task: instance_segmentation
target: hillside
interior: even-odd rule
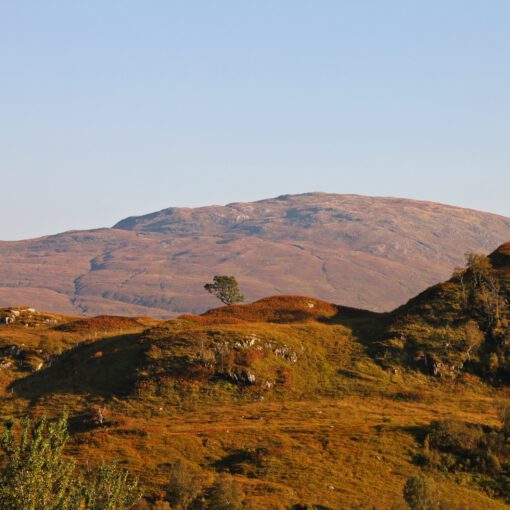
[[[455,377],[461,372],[468,372],[501,382],[510,382],[510,242],[501,246],[488,257],[474,254],[469,261],[466,269],[458,272],[449,280],[431,287],[391,313],[391,323],[383,343],[387,358],[419,367],[424,371],[438,374],[445,377]]]
[[[510,452],[507,446],[510,434],[500,411],[509,398],[503,365],[491,372],[484,369],[485,355],[496,352],[503,364],[504,343],[494,343],[498,330],[487,324],[478,290],[462,308],[462,282],[480,281],[470,266],[449,281],[434,286],[391,313],[376,313],[337,305],[305,296],[272,296],[250,304],[216,308],[201,315],[183,315],[170,321],[104,316],[87,319],[46,314],[19,307],[14,323],[0,326],[0,419],[31,413],[58,415],[65,406],[70,410],[72,435],[69,452],[83,465],[101,458],[116,459],[142,477],[148,501],[164,491],[175,462],[182,459],[205,488],[225,473],[240,484],[252,508],[274,510],[311,508],[334,509],[404,509],[402,489],[407,478],[423,472],[433,482],[445,509],[506,509],[510,500]],[[510,262],[510,245],[503,245],[490,256],[493,267],[484,277],[498,279],[497,294],[506,297]],[[448,370],[428,370],[417,353],[448,365]],[[483,337],[466,352],[474,323]],[[509,330],[502,307],[498,326],[505,335]],[[101,425],[97,420],[98,408],[107,416]],[[15,315],[12,310],[3,309],[0,317]]]
[[[65,314],[86,316],[102,314],[173,317],[181,313],[200,313],[215,305],[214,299],[203,291],[203,284],[215,274],[235,274],[249,302],[276,294],[302,294],[353,307],[382,311],[394,308],[429,286],[448,277],[456,266],[460,265],[467,250],[489,252],[510,237],[510,218],[433,203],[401,199],[310,193],[302,195],[287,195],[263,201],[196,208],[172,208],[144,216],[124,219],[111,228],[70,232],[32,240],[0,243],[0,305],[25,304]]]

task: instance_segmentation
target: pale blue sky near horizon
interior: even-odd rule
[[[0,240],[21,239],[68,230],[109,226],[127,216],[147,213],[171,206],[196,206],[262,199],[283,194],[317,191],[417,198],[510,215],[510,1],[432,0],[425,2],[406,0],[322,0],[106,1],[0,1],[0,174],[2,178]]]

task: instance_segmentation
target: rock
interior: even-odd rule
[[[256,380],[256,379],[255,375],[250,372],[246,370],[247,371],[243,371],[243,376],[246,382],[250,384],[255,384]]]

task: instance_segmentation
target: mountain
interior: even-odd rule
[[[172,317],[180,313],[199,313],[215,305],[215,299],[203,290],[203,284],[217,274],[234,274],[249,301],[276,294],[303,294],[355,307],[381,311],[392,309],[435,282],[447,278],[455,267],[462,264],[466,250],[489,252],[510,238],[510,218],[434,203],[403,199],[317,193],[299,195],[286,195],[256,202],[194,208],[171,208],[147,215],[124,219],[111,228],[70,232],[26,241],[0,242],[0,305],[25,304],[62,313],[79,315],[114,314]]]

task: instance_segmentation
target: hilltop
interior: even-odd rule
[[[169,317],[184,313],[200,313],[214,306],[214,299],[203,291],[203,284],[215,274],[235,274],[248,300],[253,301],[269,295],[302,294],[353,307],[381,311],[393,309],[432,284],[448,277],[455,266],[461,265],[466,250],[489,252],[510,237],[510,218],[428,202],[401,199],[318,193],[287,195],[262,201],[195,208],[171,208],[143,216],[124,219],[111,228],[69,232],[33,240],[0,243],[0,305],[19,303],[70,315],[92,316],[97,314]]]
[[[470,258],[468,267],[447,281],[430,288],[390,313],[377,313],[333,304],[306,296],[271,296],[249,304],[216,308],[199,315],[186,314],[170,320],[100,316],[88,319],[41,313],[27,308],[0,310],[0,317],[19,311],[14,322],[0,327],[0,377],[1,419],[25,413],[57,415],[65,405],[70,411],[72,432],[71,452],[83,465],[91,459],[116,458],[142,477],[148,498],[163,492],[174,462],[184,458],[206,486],[224,472],[239,482],[254,508],[283,510],[311,503],[325,509],[403,508],[402,488],[406,479],[423,471],[433,481],[447,509],[503,509],[509,504],[510,428],[499,411],[508,401],[507,355],[510,247],[507,243],[487,257]],[[492,320],[494,308],[485,308],[487,283],[499,299],[498,320]],[[98,408],[107,414],[101,425],[96,418]]]

